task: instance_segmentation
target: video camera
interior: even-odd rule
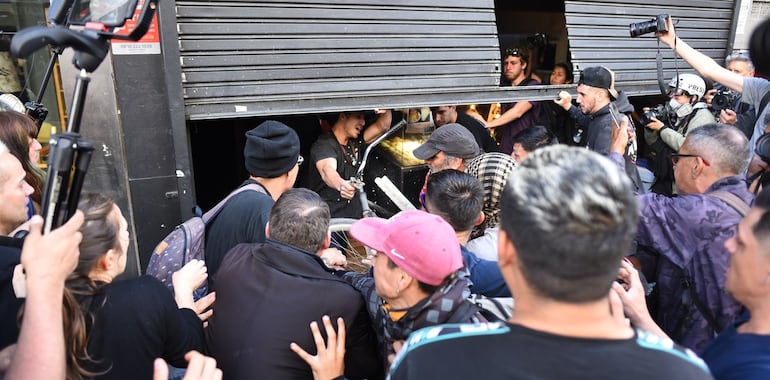
[[[660,14],[656,16],[656,17],[649,21],[642,22],[629,24],[630,37],[634,38],[649,33],[668,32],[666,23],[669,18],[669,14]]]
[[[661,104],[657,106],[652,108],[647,111],[642,113],[639,118],[639,122],[645,126],[651,122],[653,117],[654,118],[660,121],[664,124],[668,126],[674,126],[678,120],[677,114],[669,108],[667,104]]]

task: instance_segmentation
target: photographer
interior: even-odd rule
[[[654,136],[646,136],[651,144],[660,137],[673,151],[679,151],[689,130],[715,122],[714,117],[708,109],[706,103],[700,101],[705,93],[706,87],[702,78],[694,74],[685,73],[674,77],[669,83],[668,95],[670,99],[668,103],[651,111],[647,108],[640,121],[650,130],[657,132]]]
[[[758,109],[763,96],[770,91],[770,81],[760,78],[744,77],[721,66],[711,58],[699,52],[677,37],[672,20],[669,18],[666,22],[667,32],[656,33],[661,41],[670,47],[702,75],[706,78],[719,83],[734,91],[743,94],[742,100]],[[748,147],[753,151],[757,140],[762,134],[765,127],[762,123],[766,110],[758,110],[761,114],[757,115],[757,119]],[[756,35],[752,37],[752,43],[754,42]],[[762,24],[758,29],[764,28]]]
[[[720,123],[733,125],[742,131],[750,139],[757,119],[754,105],[743,102],[741,93],[737,93],[722,85],[717,83],[712,90],[709,90],[704,98],[714,114],[718,118]],[[754,77],[755,71],[754,66],[747,53],[735,53],[728,55],[725,59],[725,66],[729,71],[739,74],[744,77]]]

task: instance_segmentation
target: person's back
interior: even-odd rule
[[[298,135],[291,128],[279,122],[268,120],[246,133],[246,141],[244,149],[245,167],[250,176],[241,186],[248,184],[256,184],[264,189],[264,193],[257,191],[245,191],[234,196],[224,206],[216,217],[208,223],[206,230],[206,241],[205,250],[206,264],[211,274],[216,273],[227,252],[239,243],[250,243],[265,242],[265,229],[274,200],[294,185],[298,171],[298,165],[300,160]],[[213,279],[209,277],[209,289],[215,290]]]
[[[313,376],[307,364],[289,350],[289,343],[294,342],[305,348],[315,344],[307,330],[308,323],[325,315],[342,317],[348,327],[346,354],[346,375],[350,378],[376,378],[382,374],[381,362],[376,351],[375,338],[360,294],[348,284],[332,274],[315,252],[329,244],[326,240],[329,217],[329,206],[316,194],[306,189],[294,189],[287,192],[276,202],[271,213],[267,242],[259,244],[239,244],[228,254],[216,275],[217,295],[213,316],[206,333],[212,355],[217,359],[223,371],[230,379],[251,379],[255,377],[270,379],[306,379]]]
[[[677,347],[670,341],[640,330],[636,332],[634,337],[627,339],[606,339],[569,337],[531,329],[521,325],[500,322],[477,325],[443,325],[419,330],[411,335],[408,344],[398,356],[391,369],[390,379],[471,379],[483,374],[483,379],[561,379],[586,380],[609,379],[648,380],[657,378],[676,379],[709,379],[708,371],[702,361],[690,351]]]
[[[179,308],[168,289],[159,281],[150,275],[119,281],[102,286],[96,295],[81,302],[89,302],[94,320],[88,330],[88,352],[92,359],[83,366],[86,370],[99,375],[100,379],[130,379],[151,378],[155,358],[164,357],[169,364],[178,367],[187,367],[184,355],[191,350],[203,351],[203,330],[201,321],[193,309]]]

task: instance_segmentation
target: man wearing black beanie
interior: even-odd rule
[[[246,133],[246,143],[244,149],[245,166],[250,176],[239,187],[251,184],[257,186],[261,191],[244,191],[234,196],[226,203],[219,213],[207,226],[205,254],[209,277],[209,288],[214,289],[215,274],[227,252],[236,245],[242,243],[260,243],[265,241],[265,229],[272,206],[282,193],[292,188],[296,179],[299,166],[303,160],[299,153],[300,145],[298,136],[293,129],[277,121],[268,120]]]

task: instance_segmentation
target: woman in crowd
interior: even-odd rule
[[[81,229],[82,239],[77,267],[68,280],[65,295],[65,331],[67,346],[67,379],[95,378],[108,379],[152,379],[154,359],[162,358],[175,367],[186,367],[184,356],[190,350],[203,351],[203,323],[194,310],[193,291],[208,277],[203,261],[193,260],[172,276],[177,300],[160,281],[150,275],[119,281],[112,281],[125,270],[129,238],[127,221],[113,201],[101,194],[82,194],[79,208],[86,217]]]
[[[28,212],[29,217],[39,212],[45,173],[37,166],[40,158],[41,145],[37,139],[38,128],[31,118],[25,114],[14,111],[2,111],[0,114],[0,140],[8,147],[10,151],[21,163],[26,173],[25,181],[35,190],[30,197]]]
[[[560,143],[572,145],[579,145],[582,139],[582,129],[577,128],[574,120],[570,117],[569,113],[560,106],[550,101],[544,101],[541,115],[539,123],[546,126],[557,138]],[[556,63],[550,76],[549,85],[563,85],[573,83],[574,77],[571,69],[569,65],[565,63]]]

